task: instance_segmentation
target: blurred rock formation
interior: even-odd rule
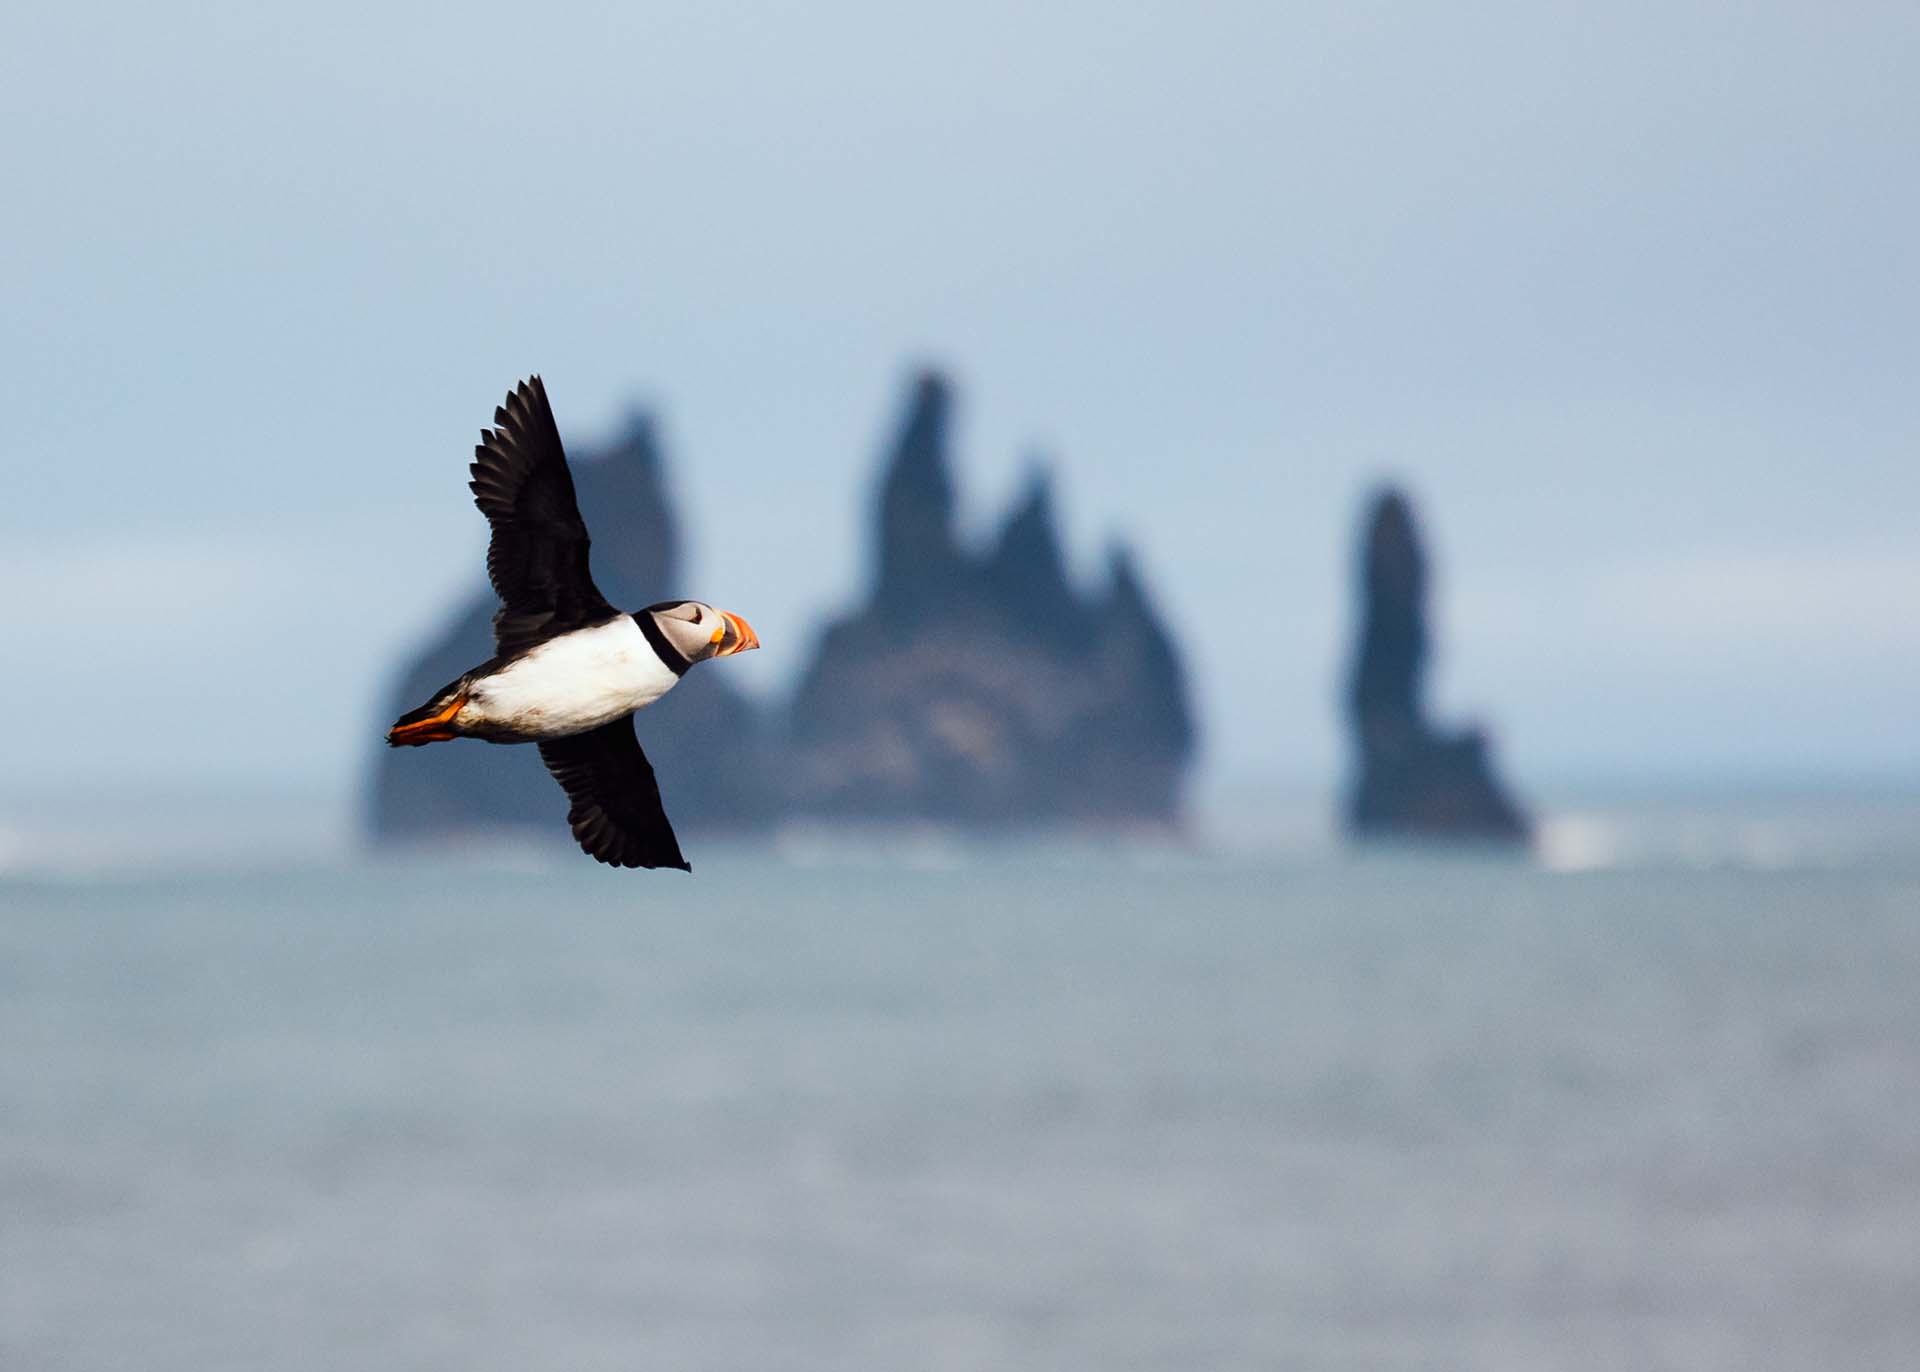
[[[1180,813],[1180,786],[1195,743],[1184,669],[1124,547],[1112,552],[1103,586],[1088,595],[1072,586],[1062,554],[1049,479],[1039,470],[987,549],[971,550],[957,536],[948,444],[951,388],[930,372],[914,380],[897,438],[882,472],[875,512],[875,572],[866,605],[827,627],[790,708],[789,805],[796,813],[875,822],[936,821],[983,829],[1042,824],[1172,824]]]
[[[1426,617],[1426,565],[1411,507],[1402,492],[1388,487],[1373,499],[1367,521],[1361,557],[1361,628],[1348,699],[1358,769],[1348,807],[1348,830],[1360,837],[1456,838],[1526,843],[1531,826],[1492,773],[1486,735],[1476,727],[1450,733],[1438,729],[1427,719],[1423,697],[1429,642]]]
[[[369,825],[378,840],[411,840],[523,824],[550,835],[567,811],[565,801],[534,749],[463,742],[425,749],[396,751],[378,746],[371,783]],[[754,741],[765,736],[759,712],[716,670],[695,671],[635,723],[667,797],[673,819],[682,829],[758,826],[771,820],[775,799],[763,750]],[[679,534],[668,503],[654,427],[645,416],[633,416],[618,439],[602,451],[569,445],[580,508],[594,538],[592,562],[596,584],[615,606],[634,608],[695,592],[681,582]],[[497,603],[482,574],[479,587],[454,614],[442,634],[403,668],[381,723],[428,698],[435,690],[495,653],[489,624]]]
[[[936,374],[917,377],[877,492],[873,588],[864,609],[827,627],[789,710],[770,722],[730,687],[725,671],[698,669],[635,721],[679,829],[758,826],[784,816],[887,822],[935,821],[968,828],[1175,823],[1194,740],[1184,669],[1125,548],[1114,548],[1101,587],[1087,594],[1073,586],[1061,548],[1048,477],[1038,470],[988,548],[969,549],[956,534],[948,449],[950,387]],[[419,750],[377,750],[368,818],[375,839],[403,841],[524,824],[552,834],[566,804],[533,749],[464,743]],[[616,443],[597,453],[575,447],[573,468],[582,512],[593,534],[596,582],[615,605],[634,608],[694,591],[680,582],[678,542],[652,426],[636,418]],[[382,724],[491,655],[492,594],[479,586],[436,641],[403,668]]]

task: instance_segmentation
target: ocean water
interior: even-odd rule
[[[695,844],[696,876],[612,874],[563,854],[514,852],[176,875],[15,876],[0,887],[0,1366],[25,1372],[256,1369],[1229,1369],[1914,1369],[1920,1353],[1920,834],[1894,823],[1875,843],[1616,861],[1622,841],[1564,832],[1549,860],[1084,846],[990,849],[790,842],[768,852]]]

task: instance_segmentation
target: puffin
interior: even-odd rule
[[[501,604],[492,621],[497,655],[472,668],[395,722],[386,736],[390,747],[411,747],[470,737],[497,744],[533,743],[569,800],[568,822],[579,846],[597,861],[617,867],[689,870],[664,808],[656,777],[634,731],[633,714],[660,699],[697,663],[756,649],[760,640],[745,619],[697,600],[668,600],[628,613],[611,606],[595,585],[589,567],[589,537],[543,382],[536,374],[513,388],[476,445],[469,489],[491,529],[486,571]]]

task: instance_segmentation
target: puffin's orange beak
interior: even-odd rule
[[[734,614],[722,611],[722,617],[726,621],[727,631],[720,646],[715,650],[714,657],[730,655],[758,648],[760,644],[756,633],[744,619]]]

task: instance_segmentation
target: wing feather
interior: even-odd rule
[[[631,714],[584,733],[538,743],[541,757],[570,800],[569,824],[582,849],[600,862],[623,867],[692,869],[682,854],[664,808],[655,775],[635,735]]]
[[[589,565],[590,537],[579,512],[575,490],[543,382],[537,374],[514,388],[494,414],[495,429],[483,430],[470,471],[470,490],[492,530],[487,559],[488,576],[502,604],[493,621],[498,652],[510,654],[558,633],[610,617],[615,612],[593,582]]]

